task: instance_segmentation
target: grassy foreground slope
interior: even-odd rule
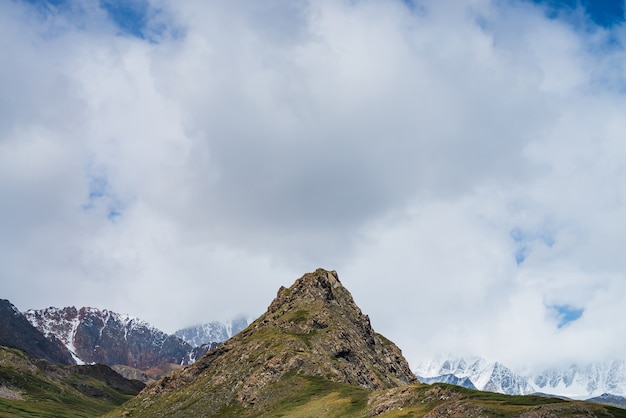
[[[225,418],[230,417],[286,418],[357,417],[426,417],[430,418],[445,417],[471,418],[476,417],[506,417],[544,418],[577,417],[626,417],[626,410],[587,402],[570,401],[536,396],[512,396],[494,393],[476,391],[445,384],[414,384],[391,389],[375,391],[352,385],[329,381],[319,377],[290,374],[263,389],[254,408],[247,408],[235,402],[216,411],[209,409],[204,410],[196,403],[189,403],[186,408],[183,401],[192,394],[185,391],[179,392],[176,398],[165,397],[151,405],[150,411],[160,410],[171,411],[170,406],[172,401],[181,403],[181,407],[177,410],[175,416],[190,417],[200,416]],[[130,409],[118,409],[105,416],[110,417],[152,417],[152,412]]]
[[[126,380],[106,366],[58,366],[47,361],[30,358],[21,351],[0,346],[0,417],[93,417],[102,415],[127,401],[138,393],[144,385],[140,382]]]

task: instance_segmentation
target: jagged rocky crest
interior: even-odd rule
[[[146,322],[131,316],[119,314],[111,311],[85,307],[78,309],[74,307],[66,307],[61,309],[53,308],[25,311],[24,316],[47,338],[70,351],[76,363],[97,363],[111,366],[120,364],[143,370],[163,364],[188,364],[194,361],[193,354],[194,350],[191,346],[175,336],[169,335],[153,327]]]
[[[280,328],[283,332],[294,335],[306,335],[305,342],[308,349],[320,357],[329,356],[338,363],[331,362],[325,376],[333,381],[358,385],[370,389],[382,389],[415,382],[415,378],[401,352],[397,346],[374,332],[368,316],[363,314],[354,301],[351,294],[340,282],[336,272],[319,269],[312,273],[306,274],[295,282],[290,288],[281,287],[276,298],[269,307],[267,312],[253,324],[257,329],[269,324]],[[309,359],[301,358],[302,366],[309,366]]]
[[[183,370],[174,373],[149,386],[136,398],[124,406],[123,414],[146,416],[190,416],[197,414],[209,416],[232,405],[250,411],[267,406],[268,399],[273,398],[273,385],[290,376],[316,376],[328,381],[349,384],[372,390],[392,388],[417,382],[398,347],[373,331],[368,317],[361,312],[349,292],[340,282],[336,272],[319,269],[301,277],[289,288],[281,287],[267,311],[243,331]]]

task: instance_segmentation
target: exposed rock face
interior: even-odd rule
[[[8,300],[0,299],[0,345],[20,350],[35,358],[45,359],[56,364],[74,364],[72,357],[62,344],[57,344],[45,338],[43,334],[34,327],[31,324],[15,306],[11,304]]]
[[[357,385],[370,389],[382,389],[417,382],[401,352],[394,344],[375,333],[371,326],[369,317],[363,314],[354,301],[350,293],[340,282],[336,272],[319,269],[315,272],[305,275],[294,283],[293,287],[280,289],[277,297],[268,308],[268,312],[253,323],[254,328],[261,329],[267,325],[277,327],[284,333],[295,335],[306,335],[304,346],[314,354],[314,358],[300,357],[302,369],[313,369],[319,372],[326,368],[321,374],[333,381]]]
[[[193,348],[190,357],[192,361],[195,361],[200,358],[209,351],[212,350],[216,349],[218,347],[223,343],[220,342],[209,342],[211,343],[206,343],[199,346]]]
[[[145,322],[133,317],[99,309],[66,307],[62,309],[50,308],[39,310],[29,310],[24,314],[33,325],[48,338],[60,340],[73,355],[77,363],[96,363],[110,366],[120,364],[144,370],[157,365],[170,363],[181,364],[190,364],[192,347],[177,337],[168,335]]]
[[[125,378],[131,380],[137,380],[142,382],[146,384],[151,383],[155,381],[155,379],[151,378],[147,373],[141,370],[133,368],[129,366],[122,365],[118,365],[110,366],[113,370]]]
[[[165,377],[160,381],[148,387],[125,407],[124,413],[142,416],[192,416],[197,414],[209,416],[228,406],[242,407],[251,410],[271,396],[271,385],[291,374],[322,377],[326,380],[354,385],[369,389],[391,388],[417,382],[401,352],[394,344],[373,331],[368,317],[362,313],[354,302],[350,293],[341,284],[335,272],[319,269],[302,277],[289,288],[282,287],[266,312],[246,329],[203,357],[191,366]]]

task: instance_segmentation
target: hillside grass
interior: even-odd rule
[[[196,405],[187,409],[180,404],[175,416],[189,416],[185,413],[193,411],[194,416],[225,418],[235,417],[278,418],[364,417],[373,416],[372,402],[377,396],[388,397],[393,401],[395,395],[388,391],[380,391],[374,392],[360,387],[328,381],[320,377],[288,373],[279,381],[269,385],[263,391],[257,403],[252,407],[244,407],[238,404],[227,405],[216,412],[199,410]],[[437,408],[448,408],[457,414],[452,416],[512,418],[532,411],[544,416],[574,417],[587,416],[626,418],[626,409],[578,401],[573,401],[535,396],[512,396],[495,393],[475,391],[456,386],[436,383],[432,385],[421,384],[413,385],[399,389],[407,392],[405,401],[377,415],[382,418],[394,418],[423,417],[427,414],[436,412]],[[111,417],[121,417],[124,409],[119,409],[106,416]],[[128,416],[140,418],[149,416],[137,411]],[[451,416],[444,414],[433,414],[434,417]],[[166,403],[172,399],[163,399]]]
[[[513,418],[532,411],[537,412],[541,416],[576,417],[586,416],[626,418],[626,409],[580,401],[575,401],[531,395],[506,395],[498,393],[478,391],[441,383],[431,385],[421,384],[411,386],[415,389],[411,402],[399,408],[377,415],[384,418],[421,417],[441,406],[451,406],[458,411],[467,411],[456,416],[475,416],[501,418]],[[438,399],[434,399],[429,394],[435,388],[441,389],[443,395]],[[479,415],[474,415],[479,411]]]
[[[97,368],[84,370],[79,373],[71,366],[57,366],[42,360],[31,360],[22,352],[4,347],[0,347],[0,386],[7,388],[16,394],[20,394],[21,399],[7,399],[0,397],[0,417],[92,417],[99,416],[108,412],[132,398],[134,394],[127,390],[114,389],[107,384]]]
[[[264,412],[251,416],[272,418],[292,416],[305,417],[324,417],[357,416],[366,408],[369,391],[362,388],[341,383],[332,382],[316,376],[303,376],[290,373],[278,382],[267,387],[264,392],[269,395],[264,403]]]

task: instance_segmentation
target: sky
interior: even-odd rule
[[[11,0],[0,2],[0,293],[21,310],[68,306],[91,306],[137,316],[168,332],[197,323],[262,314],[282,286],[319,267],[336,271],[376,330],[397,343],[412,366],[442,353],[477,355],[512,366],[537,367],[626,358],[626,256],[626,31],[623,1],[439,0],[270,0],[262,2],[238,0]]]

